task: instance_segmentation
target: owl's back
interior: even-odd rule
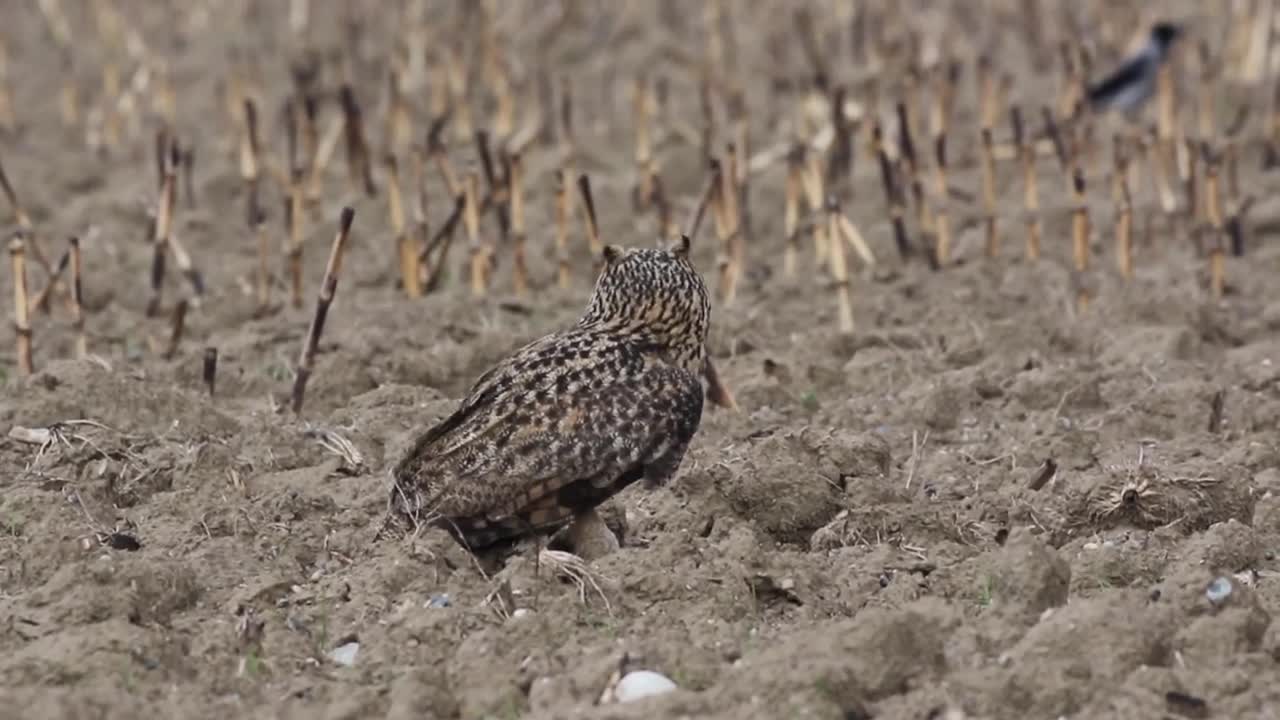
[[[701,420],[703,393],[699,376],[669,361],[662,348],[638,338],[579,327],[532,342],[479,378],[457,411],[423,434],[392,471],[397,486],[393,499],[403,513],[450,529],[471,548],[560,526],[579,513],[590,510],[642,477],[658,484],[673,476]]]

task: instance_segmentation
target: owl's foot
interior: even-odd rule
[[[577,516],[567,530],[567,540],[572,552],[588,562],[607,555],[617,550],[620,546],[618,538],[609,528],[597,510],[591,509]]]

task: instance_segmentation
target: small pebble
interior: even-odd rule
[[[614,691],[617,701],[622,703],[629,702],[652,696],[663,694],[677,689],[676,684],[666,677],[658,673],[645,670],[631,671],[621,678]]]
[[[512,614],[512,618],[522,618],[527,616],[531,614],[531,610],[527,608],[517,608]]]
[[[1210,583],[1205,592],[1207,598],[1213,605],[1218,605],[1226,601],[1232,593],[1233,589],[1231,581],[1225,577],[1218,577]]]
[[[446,593],[432,595],[427,604],[427,608],[445,608],[451,606],[451,601],[450,596]]]
[[[329,654],[330,659],[337,664],[345,666],[350,666],[354,665],[359,648],[359,642],[350,642],[333,649]]]

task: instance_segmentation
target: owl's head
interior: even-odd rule
[[[689,259],[690,239],[683,235],[667,248],[624,248],[614,245],[605,246],[602,253],[604,262],[591,299],[579,324],[603,325],[634,334],[640,334],[675,351],[683,364],[696,362],[697,370],[701,369],[702,355],[710,322],[710,299],[704,280]]]

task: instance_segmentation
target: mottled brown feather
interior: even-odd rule
[[[703,280],[687,259],[687,241],[667,250],[637,249],[610,252],[586,311],[574,327],[534,340],[480,376],[456,411],[421,435],[394,467],[393,507],[403,515],[449,528],[461,541],[474,548],[560,526],[642,478],[657,485],[674,474],[700,424],[703,402],[701,374],[711,307]]]

